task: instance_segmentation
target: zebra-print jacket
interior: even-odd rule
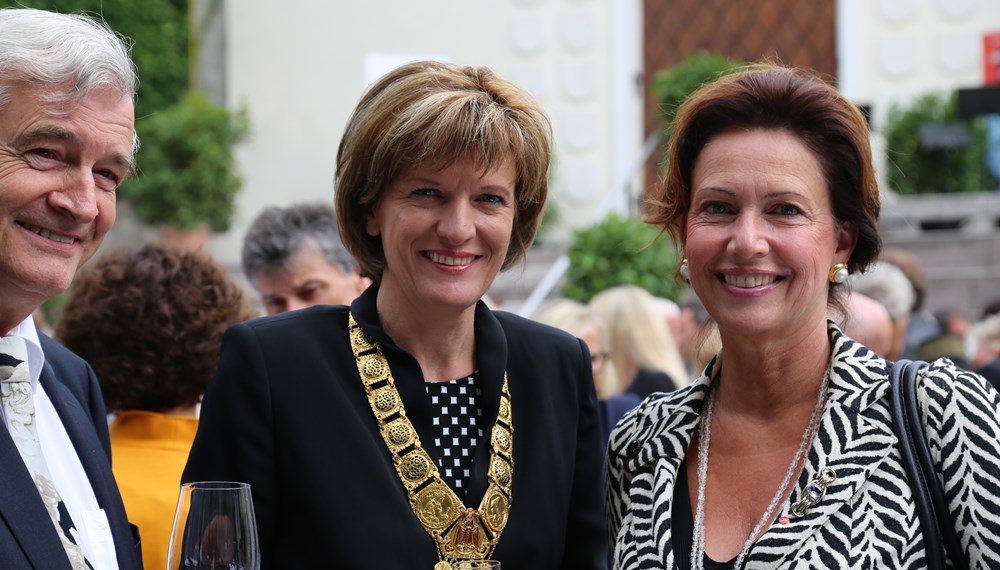
[[[924,569],[923,538],[889,413],[889,363],[846,336],[830,322],[833,359],[828,399],[818,432],[796,486],[778,515],[790,517],[784,524],[775,522],[754,544],[743,566],[748,569],[796,568]],[[622,419],[611,436],[608,455],[607,510],[614,569],[675,569],[670,507],[677,473],[699,422],[702,403],[721,359],[717,359],[695,383],[674,393],[653,395]],[[977,375],[957,369],[949,360],[939,360],[930,365],[918,394],[929,443],[943,483],[952,518],[972,568],[1000,568],[1000,394]],[[837,475],[821,500],[800,517],[790,514],[790,506],[801,499],[805,488],[825,468],[833,469]]]

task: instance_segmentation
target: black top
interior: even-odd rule
[[[672,513],[675,565],[682,570],[690,570],[691,566],[690,561],[693,542],[693,533],[694,521],[693,510],[691,506],[686,461],[679,466],[672,504]],[[705,553],[704,558],[704,570],[734,570],[736,558],[721,563],[713,560]]]
[[[659,392],[671,392],[677,389],[676,384],[668,374],[659,371],[639,370],[626,390],[628,392],[638,395],[640,399],[644,399],[651,394]]]
[[[638,395],[628,392],[614,395],[598,402],[598,415],[601,425],[602,445],[602,449],[607,449],[610,434],[621,418],[628,412],[635,408],[641,403],[641,399]]]
[[[430,401],[434,436],[433,445],[438,454],[441,479],[452,488],[458,497],[464,498],[472,468],[474,453],[483,434],[481,422],[482,412],[478,403],[482,394],[475,382],[475,375],[447,382],[424,382]]]
[[[984,377],[996,388],[1000,389],[1000,357],[975,370],[976,373]]]

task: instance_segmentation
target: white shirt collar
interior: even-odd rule
[[[37,330],[34,323],[33,317],[30,314],[26,319],[8,333],[23,338],[26,342],[26,348],[28,353],[29,371],[33,390],[37,389],[40,373],[44,365],[44,354],[41,347]]]

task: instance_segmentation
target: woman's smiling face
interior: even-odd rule
[[[692,199],[684,230],[685,254],[689,261],[691,284],[722,331],[751,335],[774,333],[786,334],[800,327],[813,327],[825,321],[828,310],[828,274],[832,265],[847,261],[856,240],[855,231],[834,219],[827,183],[817,157],[793,134],[784,130],[753,129],[724,132],[705,145],[694,164],[692,175]]]
[[[472,306],[486,293],[504,263],[511,238],[515,216],[517,174],[510,159],[488,172],[483,173],[475,156],[468,156],[444,168],[416,167],[402,174],[390,184],[368,221],[366,228],[370,236],[381,236],[386,263],[379,287],[384,291],[402,295],[421,306],[448,306],[464,309]]]

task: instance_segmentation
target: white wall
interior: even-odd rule
[[[891,102],[902,101],[930,92],[943,92],[962,87],[980,87],[983,81],[983,34],[1000,31],[1000,0],[838,0],[838,48],[841,90],[855,102],[872,104],[876,128],[882,124]]]
[[[209,245],[216,258],[233,268],[238,265],[240,244],[248,222],[267,204],[285,205],[304,200],[332,200],[335,152],[347,117],[368,82],[366,64],[376,55],[440,56],[461,64],[486,65],[537,95],[552,117],[556,132],[556,169],[550,199],[556,201],[566,227],[579,227],[598,219],[606,210],[626,208],[626,191],[641,188],[642,101],[641,70],[641,0],[286,0],[230,0],[225,7],[226,92],[229,106],[247,105],[253,128],[252,138],[238,149],[239,167],[245,181],[231,231],[213,237]],[[982,34],[1000,30],[1000,0],[837,0],[839,80],[842,91],[855,102],[873,105],[877,129],[891,102],[931,91],[982,84]],[[132,220],[125,203],[108,245],[147,239],[152,235]]]
[[[640,71],[641,26],[639,0],[367,0],[356,2],[318,0],[242,0],[226,5],[226,89],[229,106],[247,105],[252,125],[251,139],[238,150],[239,166],[245,181],[231,231],[211,238],[211,252],[226,265],[237,266],[241,240],[248,223],[267,204],[285,205],[305,200],[332,201],[335,154],[346,119],[366,85],[378,56],[442,57],[459,64],[484,65],[533,92],[549,112],[555,126],[557,170],[551,197],[559,203],[562,216],[570,225],[588,224],[602,207],[624,205],[624,198],[608,198],[610,192],[621,191],[635,174],[641,146],[641,91],[634,81]]]

